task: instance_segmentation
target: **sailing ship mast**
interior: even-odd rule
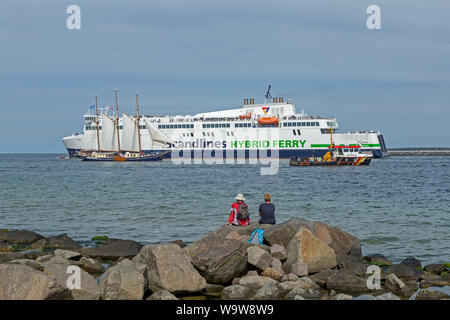
[[[140,121],[139,108],[138,97],[138,93],[136,93],[136,102],[137,106],[136,115],[137,127],[138,137],[139,153],[141,153],[141,144],[140,127]]]
[[[118,102],[117,93],[117,89],[114,90],[115,95],[116,107],[116,122],[117,136],[118,150],[119,155],[120,153],[120,145],[119,128],[119,119]]]
[[[96,123],[97,141],[97,147],[98,145],[97,151],[100,151],[100,145],[99,130],[99,126],[98,109],[98,97],[96,94],[95,99],[96,117]]]

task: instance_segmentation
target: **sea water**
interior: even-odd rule
[[[55,154],[1,154],[0,159],[0,228],[33,230],[45,236],[67,233],[75,240],[85,242],[97,235],[136,240],[145,245],[178,239],[190,243],[227,222],[231,205],[237,193],[245,194],[252,220],[257,221],[259,204],[263,202],[264,193],[269,192],[276,207],[276,218],[279,223],[298,216],[312,221],[319,220],[347,231],[361,240],[363,254],[382,253],[395,263],[413,255],[425,264],[450,262],[450,157],[394,157],[373,160],[370,166],[348,167],[290,167],[288,160],[280,160],[280,167],[277,175],[260,175],[260,167],[254,164],[214,165],[174,165],[170,159],[159,162],[85,162],[77,160],[62,160]]]

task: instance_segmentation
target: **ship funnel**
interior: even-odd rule
[[[248,100],[250,99],[245,98],[244,101],[244,105],[248,105]]]
[[[278,101],[278,99],[277,98],[273,98],[273,103],[277,103]]]
[[[254,99],[252,98],[250,98],[250,104],[253,105],[254,103]]]
[[[280,97],[279,99],[278,97],[278,102],[281,103],[285,102],[284,101],[284,98]]]

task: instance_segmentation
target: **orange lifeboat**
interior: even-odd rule
[[[242,119],[251,119],[251,113],[250,113],[246,115],[240,115],[239,118]]]
[[[277,117],[271,116],[273,117],[262,117],[258,118],[258,124],[261,125],[278,125],[279,119]]]

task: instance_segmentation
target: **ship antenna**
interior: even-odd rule
[[[272,97],[270,93],[271,85],[269,85],[265,96],[266,99],[272,99]]]

